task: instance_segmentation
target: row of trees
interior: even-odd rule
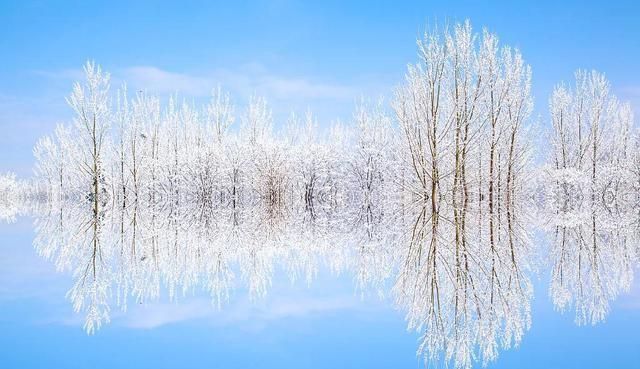
[[[468,22],[430,33],[418,42],[419,62],[409,67],[405,81],[396,91],[388,113],[383,103],[359,105],[349,126],[337,124],[322,132],[312,114],[291,115],[276,135],[271,111],[263,98],[251,97],[245,109],[237,109],[227,94],[217,87],[204,107],[170,98],[164,107],[159,98],[140,92],[130,95],[125,86],[113,93],[109,76],[93,63],[85,65],[86,83],[76,84],[68,101],[75,114],[73,125],[62,125],[35,146],[37,180],[20,197],[38,200],[38,250],[61,268],[74,270],[77,282],[69,294],[77,310],[87,310],[87,330],[93,330],[109,318],[109,296],[133,296],[140,301],[157,296],[163,284],[173,293],[193,287],[201,276],[217,302],[229,293],[234,262],[255,296],[263,295],[269,286],[274,260],[296,252],[292,266],[309,280],[316,270],[317,255],[326,255],[332,269],[352,268],[360,286],[393,280],[397,304],[406,310],[409,326],[422,334],[421,351],[428,360],[453,362],[456,367],[469,368],[476,359],[486,363],[496,358],[499,349],[517,345],[530,324],[532,249],[528,215],[538,215],[538,224],[557,235],[549,252],[553,263],[551,295],[560,310],[574,304],[579,323],[603,320],[609,301],[629,287],[639,252],[631,227],[612,227],[610,214],[631,214],[637,201],[640,161],[631,108],[615,99],[603,75],[578,71],[575,86],[558,85],[550,98],[550,153],[547,163],[534,169],[531,160],[531,70],[518,50],[500,44],[497,36],[486,31],[477,34]],[[0,189],[18,186],[13,177],[0,178]],[[604,281],[615,269],[622,272]]]
[[[240,114],[240,125],[236,127],[235,109],[228,95],[219,89],[214,90],[210,102],[200,108],[186,102],[178,103],[172,97],[165,108],[161,107],[159,99],[140,92],[130,99],[125,86],[112,98],[109,87],[109,75],[90,62],[85,68],[87,80],[84,85],[76,84],[72,95],[68,100],[77,115],[73,126],[58,125],[53,136],[42,138],[34,150],[37,161],[36,174],[45,184],[48,198],[81,197],[96,202],[117,201],[126,206],[136,201],[195,200],[235,207],[242,203],[260,202],[269,206],[279,206],[285,203],[303,201],[310,208],[320,200],[340,201],[344,197],[371,197],[394,178],[392,162],[397,161],[391,142],[396,139],[389,119],[379,106],[371,109],[360,108],[354,116],[356,129],[335,125],[329,134],[320,137],[315,119],[310,112],[301,119],[293,113],[286,123],[283,135],[274,136],[272,114],[264,99],[252,96],[245,111]]]
[[[562,192],[561,197],[569,196],[569,192],[578,190],[585,199],[596,201],[607,200],[602,197],[609,197],[608,201],[612,201],[612,196],[632,196],[638,193],[640,158],[638,150],[638,138],[633,126],[633,113],[629,103],[621,103],[610,91],[610,85],[603,75],[597,72],[577,71],[575,77],[575,83],[571,88],[562,83],[555,88],[549,101],[549,105],[552,127],[551,142],[553,150],[547,164],[546,171],[557,178],[556,183],[558,191]],[[579,178],[588,182],[579,184],[574,180]]]
[[[356,197],[361,200],[398,193],[434,205],[439,197],[447,197],[457,210],[472,201],[487,201],[489,214],[493,214],[495,203],[524,187],[531,150],[526,123],[531,113],[530,70],[517,50],[499,46],[496,36],[487,32],[477,35],[468,23],[456,26],[452,32],[429,34],[419,44],[421,62],[409,68],[406,83],[398,89],[392,104],[397,119],[388,116],[382,104],[358,107],[351,126],[334,125],[328,132],[319,133],[314,117],[309,112],[301,119],[293,113],[278,136],[274,134],[270,109],[263,98],[253,97],[238,119],[228,94],[214,89],[210,102],[201,108],[172,98],[164,109],[158,98],[140,92],[130,99],[125,86],[112,97],[108,75],[92,63],[86,65],[87,82],[75,85],[69,101],[76,114],[73,126],[59,125],[52,136],[41,139],[35,147],[36,173],[49,198],[74,196],[97,201],[119,201],[125,205],[131,201],[188,198],[234,206],[259,201],[272,205],[301,201],[311,207],[320,200],[339,201]],[[577,72],[575,88],[558,85],[550,99],[552,151],[545,171],[561,177],[575,172],[591,180],[591,189],[602,192],[611,187],[637,188],[640,163],[630,104],[621,104],[609,91],[609,84],[600,73]],[[556,182],[567,194],[572,184]]]

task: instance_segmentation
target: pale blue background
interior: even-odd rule
[[[58,2],[1,0],[0,13],[0,171],[12,170],[24,177],[31,173],[33,143],[42,135],[51,132],[56,122],[69,120],[71,114],[63,101],[85,60],[94,59],[114,75],[114,86],[127,79],[133,89],[145,88],[164,96],[178,89],[185,96],[200,101],[217,82],[229,89],[240,105],[252,91],[267,96],[279,120],[291,110],[313,109],[325,124],[336,117],[347,121],[358,97],[388,95],[401,80],[407,63],[415,62],[415,39],[431,24],[471,19],[477,30],[484,26],[497,33],[503,42],[520,48],[533,69],[537,113],[543,126],[548,95],[559,80],[571,81],[575,68],[595,68],[607,74],[617,95],[640,108],[640,32],[638,28],[640,6],[633,1],[612,2],[565,1],[505,2],[474,1],[462,2],[429,1],[409,2],[280,1],[234,2]],[[368,296],[363,301],[354,291],[352,275],[334,277],[324,272],[310,288],[277,278],[267,300],[252,308],[240,290],[221,314],[206,310],[200,296],[177,306],[160,305],[114,318],[114,322],[95,335],[87,338],[64,295],[72,283],[69,275],[55,273],[54,267],[37,256],[31,246],[33,235],[29,218],[14,224],[0,227],[0,368],[250,368],[416,368],[422,363],[415,355],[417,335],[406,332],[403,316],[387,303]],[[593,327],[575,327],[572,314],[554,313],[544,277],[536,283],[532,328],[519,349],[503,352],[493,368],[640,368],[640,288],[614,302],[606,323]],[[140,320],[153,316],[142,328]]]

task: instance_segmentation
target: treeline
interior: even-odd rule
[[[202,107],[172,97],[164,107],[159,98],[140,91],[131,97],[125,86],[113,93],[108,75],[92,62],[85,66],[86,82],[76,84],[68,101],[76,114],[72,125],[59,125],[52,136],[41,139],[35,148],[37,176],[51,198],[74,196],[94,200],[105,199],[123,201],[188,199],[233,205],[259,201],[274,205],[301,201],[310,206],[319,201],[335,202],[399,194],[412,200],[434,201],[441,197],[450,198],[458,208],[471,201],[504,202],[525,185],[531,162],[531,71],[518,50],[499,45],[497,37],[489,32],[474,33],[468,22],[440,32],[429,33],[418,43],[420,62],[409,67],[404,84],[396,90],[389,113],[383,104],[361,105],[353,116],[353,124],[337,125],[321,131],[311,112],[301,117],[292,114],[276,135],[271,111],[263,97],[251,97],[246,109],[237,109],[226,92],[214,88],[210,101]],[[601,74],[578,71],[574,88],[559,84],[549,101],[551,125],[547,171],[576,171],[590,177],[594,188],[597,182],[615,175],[633,179],[638,177],[637,137],[633,129],[633,115],[629,105],[621,103],[609,92],[609,84]]]
[[[114,93],[110,90],[109,75],[91,62],[85,66],[86,82],[76,84],[68,101],[75,113],[74,125],[59,125],[51,137],[42,138],[34,150],[37,161],[36,172],[41,181],[47,184],[47,196],[53,198],[76,196],[94,200],[138,201],[142,199],[195,199],[213,203],[236,204],[259,201],[274,205],[301,200],[310,206],[319,201],[338,202],[355,198],[365,201],[374,197],[401,194],[415,201],[447,197],[463,205],[470,200],[494,200],[517,187],[519,176],[528,159],[524,124],[531,113],[530,71],[518,52],[498,45],[496,37],[486,32],[479,38],[466,23],[443,35],[428,35],[420,45],[421,62],[409,70],[405,84],[398,90],[393,103],[395,116],[387,113],[383,105],[360,106],[353,117],[353,124],[345,126],[335,125],[321,134],[312,115],[308,113],[301,119],[293,114],[279,135],[274,135],[272,114],[264,99],[252,96],[246,109],[238,112],[227,93],[214,89],[210,103],[200,107],[173,98],[163,107],[158,98],[141,92],[130,97],[125,86]]]
[[[541,147],[534,147],[537,133],[532,122],[531,69],[518,50],[499,44],[497,37],[486,31],[475,33],[468,22],[426,34],[418,43],[419,62],[411,66],[389,104],[361,104],[355,111],[351,123],[320,130],[312,113],[291,116],[277,133],[270,108],[262,97],[251,97],[245,109],[237,108],[227,93],[215,88],[208,103],[199,106],[173,98],[163,105],[159,98],[143,92],[130,94],[125,86],[112,92],[109,75],[92,62],[85,65],[86,82],[76,84],[68,101],[75,114],[72,125],[59,125],[53,134],[40,140],[35,148],[36,180],[20,196],[47,200],[46,220],[39,224],[44,235],[57,235],[37,241],[42,253],[63,263],[70,254],[78,258],[78,283],[71,294],[78,311],[92,298],[104,305],[110,286],[108,280],[114,265],[123,266],[122,281],[141,271],[159,277],[162,265],[202,266],[203,271],[226,274],[209,264],[232,250],[247,251],[232,258],[246,263],[248,279],[255,278],[255,291],[264,291],[269,263],[255,256],[276,250],[284,239],[309,247],[319,239],[359,245],[362,259],[372,261],[357,270],[359,282],[383,281],[374,275],[377,267],[390,276],[391,260],[397,265],[394,281],[397,304],[407,309],[409,326],[422,334],[420,351],[430,361],[443,360],[468,369],[476,359],[488,363],[496,358],[499,349],[517,345],[530,325],[532,242],[527,225],[534,218],[557,236],[550,252],[553,263],[551,294],[560,309],[574,303],[580,323],[603,320],[610,300],[626,288],[639,254],[633,234],[613,226],[615,218],[596,214],[636,214],[640,181],[640,158],[631,105],[617,101],[602,73],[578,71],[574,86],[558,85],[549,100],[549,130]],[[599,274],[603,255],[625,273],[613,293],[607,296]],[[108,317],[93,301],[87,319],[97,325]],[[0,193],[17,188],[14,177],[1,177]],[[538,166],[532,159],[536,148],[546,153],[546,162]],[[592,295],[581,293],[587,286],[600,301],[587,305]],[[225,287],[211,292],[227,294]],[[330,251],[344,252],[340,245]]]
[[[128,202],[144,200],[193,200],[234,205],[262,201],[275,205],[293,201],[304,201],[310,206],[318,200],[339,201],[345,196],[359,196],[363,193],[370,197],[396,178],[392,163],[399,161],[391,121],[379,106],[371,110],[359,109],[354,117],[356,128],[335,125],[329,134],[320,139],[315,118],[308,112],[302,119],[292,113],[281,136],[274,135],[272,114],[264,98],[252,97],[247,108],[236,117],[236,110],[228,95],[219,89],[214,90],[210,102],[200,107],[171,98],[166,106],[162,108],[159,98],[139,92],[131,99],[125,86],[111,97],[108,75],[92,62],[85,66],[87,78],[85,84],[76,84],[69,101],[76,114],[73,125],[59,125],[51,137],[42,138],[34,150],[37,160],[36,172],[52,198],[75,196],[87,198]]]

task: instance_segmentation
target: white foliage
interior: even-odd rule
[[[35,183],[18,182],[12,174],[0,176],[0,219],[14,219],[17,213],[36,214],[36,250],[62,270],[73,272],[74,284],[67,295],[76,310],[86,314],[85,328],[90,334],[109,322],[113,306],[125,310],[130,300],[141,303],[158,299],[165,292],[172,301],[201,288],[211,294],[212,304],[220,309],[237,288],[247,288],[252,300],[266,297],[279,267],[294,281],[312,282],[323,265],[335,273],[351,272],[360,293],[371,288],[382,297],[391,292],[398,307],[405,312],[409,328],[421,333],[419,352],[429,364],[441,363],[467,369],[477,362],[486,364],[496,359],[500,350],[518,345],[531,324],[530,306],[536,254],[531,236],[534,225],[554,236],[545,259],[551,267],[550,296],[559,310],[574,309],[579,325],[604,320],[614,299],[630,287],[640,253],[636,232],[640,157],[631,108],[615,99],[603,74],[578,71],[574,87],[557,86],[550,99],[550,153],[547,163],[536,168],[531,164],[531,70],[518,50],[505,46],[490,32],[475,33],[468,22],[426,34],[418,43],[419,63],[409,66],[404,83],[396,90],[389,115],[384,102],[359,104],[349,124],[335,123],[324,132],[310,110],[302,117],[292,113],[280,135],[275,134],[273,114],[264,98],[252,95],[247,106],[237,110],[229,95],[218,86],[203,107],[172,97],[166,103],[143,91],[129,97],[126,85],[112,95],[108,75],[92,62],[85,66],[86,82],[75,84],[68,102],[74,113],[73,125],[58,125],[52,135],[40,139],[35,147]]]

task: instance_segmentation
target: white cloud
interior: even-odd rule
[[[291,318],[297,318],[345,310],[358,309],[361,304],[354,296],[338,296],[340,297],[324,298],[277,299],[269,302],[253,303],[246,299],[225,307],[220,310],[213,306],[209,300],[197,299],[175,303],[156,303],[132,306],[127,313],[119,313],[113,317],[113,323],[135,329],[151,329],[171,324],[196,320],[202,320],[211,325],[222,326],[249,324],[253,326],[261,326],[268,322]]]
[[[365,96],[376,98],[381,94],[389,91],[388,83],[380,76],[367,78],[365,82],[344,82],[282,72],[277,73],[261,64],[253,62],[228,67],[186,72],[165,69],[154,65],[135,65],[118,68],[102,67],[111,74],[111,86],[115,89],[126,83],[131,92],[143,90],[151,94],[163,97],[176,93],[181,97],[199,99],[209,97],[212,90],[220,86],[231,95],[233,102],[242,107],[253,93],[266,98],[275,115],[284,118],[292,111],[312,110],[322,122],[338,118],[349,119],[354,105],[359,98]],[[34,74],[47,79],[48,93],[63,103],[63,97],[68,95],[73,82],[84,79],[82,68],[47,71],[33,71]]]
[[[137,89],[144,89],[150,92],[160,94],[177,92],[188,95],[199,96],[208,95],[212,89],[219,85],[235,94],[246,96],[253,93],[257,93],[263,95],[269,99],[286,100],[315,99],[352,100],[357,96],[358,92],[356,88],[346,85],[316,81],[309,78],[284,76],[271,73],[260,64],[250,63],[231,69],[217,69],[208,73],[196,74],[177,73],[164,70],[154,66],[136,66],[125,68],[117,76],[122,75],[122,79]]]
[[[137,306],[120,316],[117,320],[121,324],[129,328],[142,329],[151,329],[169,324],[196,319],[205,318],[211,314],[215,309],[211,304],[201,300],[196,300],[191,302],[179,303],[157,303]]]
[[[248,95],[255,92],[270,98],[287,100],[292,99],[353,99],[363,92],[356,87],[343,84],[326,82],[303,76],[286,76],[270,72],[267,68],[258,63],[245,63],[232,68],[219,68],[200,73],[185,73],[167,70],[151,65],[136,65],[113,70],[105,69],[112,75],[112,86],[117,86],[124,82],[136,89],[141,89],[158,94],[167,94],[177,92],[184,95],[199,96],[205,96],[210,94],[211,90],[219,85],[237,94]],[[35,70],[34,74],[58,81],[80,81],[85,77],[82,68],[51,71]]]
[[[211,81],[205,77],[192,76],[184,74],[169,72],[153,66],[136,66],[123,69],[122,76],[124,81],[138,89],[143,89],[153,93],[157,93],[161,94],[178,92],[185,94],[198,96],[208,94],[215,85],[211,86]]]

